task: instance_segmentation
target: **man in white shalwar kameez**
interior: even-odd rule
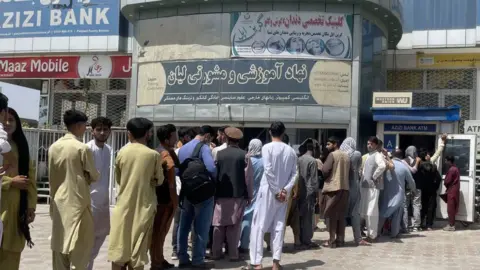
[[[369,153],[364,163],[361,184],[360,215],[365,219],[367,230],[367,242],[372,242],[377,238],[379,230],[379,196],[384,187],[384,180],[383,175],[386,169],[393,168],[388,166],[384,156],[379,150],[380,147],[383,147],[377,137],[370,137],[367,146]]]
[[[98,181],[91,184],[90,188],[91,192],[91,199],[92,213],[94,221],[95,233],[95,240],[88,269],[92,270],[95,258],[96,258],[110,230],[109,192],[110,182],[111,147],[106,143],[111,132],[112,121],[110,119],[103,117],[99,117],[92,120],[91,124],[93,140],[88,142],[87,146],[92,150],[96,169],[100,172],[100,177]]]
[[[281,141],[285,131],[285,125],[281,122],[273,122],[270,128],[270,134],[272,138],[272,142],[265,145],[262,149],[262,153],[264,168],[264,172],[257,195],[257,205],[254,211],[252,222],[249,248],[250,252],[250,265],[245,269],[262,269],[263,247],[264,234],[268,231],[271,235],[271,246],[273,258],[273,270],[277,270],[281,269],[280,263],[284,239],[285,220],[287,208],[287,199],[291,193],[296,175],[297,160],[297,156],[294,149]]]

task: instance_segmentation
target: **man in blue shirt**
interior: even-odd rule
[[[180,222],[178,232],[178,250],[179,268],[186,268],[209,269],[214,267],[212,265],[205,263],[205,254],[214,208],[214,199],[212,195],[210,199],[194,205],[188,199],[184,198],[183,205],[180,215]],[[200,158],[204,163],[212,178],[216,178],[216,168],[210,146],[211,140],[215,137],[215,132],[211,126],[202,126],[195,138],[181,147],[178,153],[179,162],[183,163],[188,157],[189,159],[198,143],[204,143],[200,151]],[[187,252],[188,246],[188,235],[193,221],[194,223],[194,241],[192,249],[192,258],[191,262]]]

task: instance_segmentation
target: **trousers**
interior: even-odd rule
[[[432,228],[436,214],[437,202],[437,195],[436,191],[433,192],[424,192],[423,191],[421,201],[422,199],[421,217],[422,223],[425,219],[426,220],[425,224],[427,228]]]
[[[242,223],[238,222],[237,224],[226,226],[213,226],[213,236],[212,249],[213,257],[218,258],[222,256],[222,250],[225,238],[228,246],[228,253],[230,259],[239,259],[238,245],[240,238],[241,231],[241,227]]]
[[[166,204],[161,204],[157,205],[157,210],[154,221],[152,239],[150,249],[151,266],[155,267],[161,267],[165,260],[163,252],[165,240],[169,230],[175,213],[176,208],[171,201],[170,203]]]
[[[406,228],[408,228],[409,220],[408,210],[411,205],[413,209],[413,220],[412,227],[417,228],[421,226],[421,220],[422,198],[422,194],[421,190],[417,189],[417,191],[414,195],[411,191],[406,191],[406,198],[404,206],[403,221],[405,229]]]

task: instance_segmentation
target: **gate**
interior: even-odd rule
[[[38,194],[38,198],[49,203],[48,161],[48,149],[53,143],[64,135],[66,131],[62,130],[38,129],[24,128],[24,132],[29,145],[30,153],[31,158],[35,165],[36,171],[36,177]],[[115,185],[114,162],[118,152],[128,141],[127,133],[125,129],[112,129],[112,132],[108,141],[107,142],[112,148],[110,171],[110,184],[109,195],[111,205],[115,204]],[[93,139],[90,131],[86,130],[83,140],[85,143]]]

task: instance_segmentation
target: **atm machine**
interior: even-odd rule
[[[443,108],[426,108],[422,107],[402,108],[370,108],[373,114],[373,118],[377,123],[377,136],[384,141],[384,146],[388,151],[392,151],[398,148],[405,150],[409,145],[414,145],[418,148],[425,148],[430,152],[434,152],[438,145],[438,140],[442,134],[447,133],[448,137],[447,144],[444,151],[443,157],[436,163],[444,179],[447,169],[444,165],[444,156],[451,155],[455,157],[455,161],[460,171],[461,177],[461,185],[460,189],[461,197],[457,221],[469,223],[474,222],[476,218],[475,209],[475,190],[476,168],[476,135],[459,134],[460,106],[452,106]],[[438,197],[437,212],[437,217],[445,219],[447,218],[446,204]],[[442,184],[438,194],[444,194],[445,188]]]

